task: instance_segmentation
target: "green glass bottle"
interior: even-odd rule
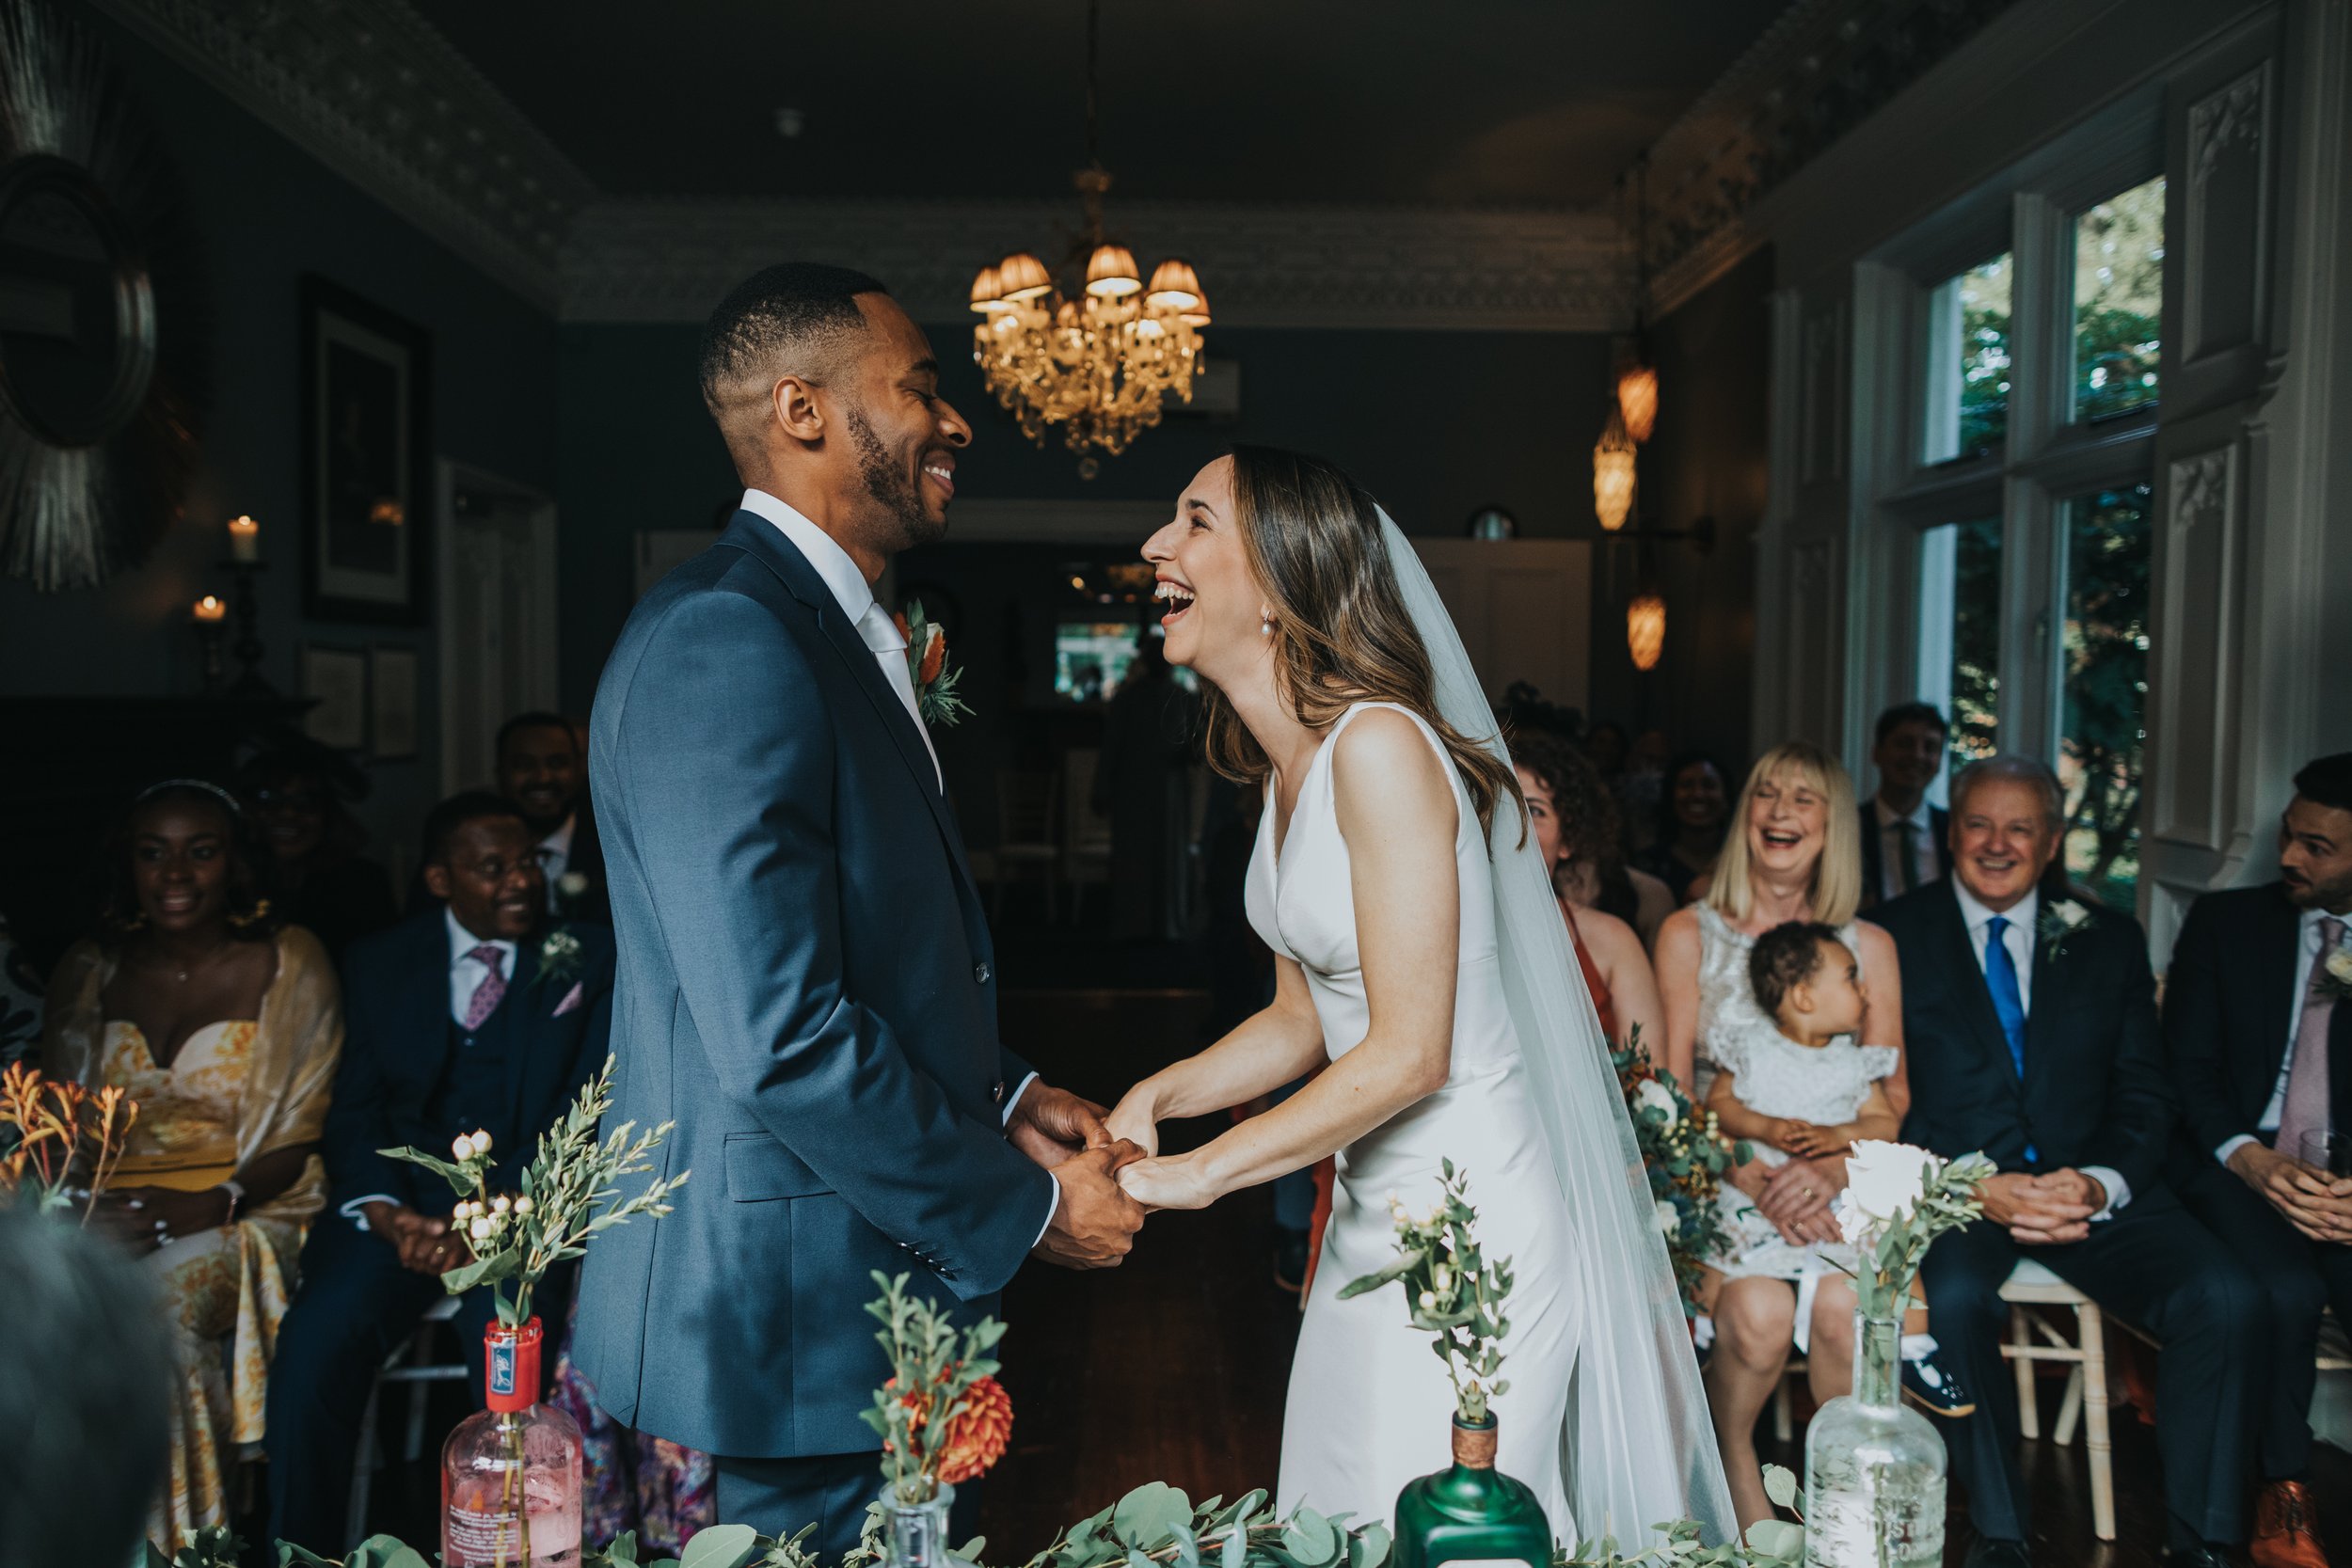
[[[1453,1426],[1453,1467],[1411,1481],[1399,1496],[1396,1506],[1395,1568],[1439,1568],[1454,1562],[1523,1563],[1532,1568],[1549,1568],[1552,1559],[1552,1534],[1538,1500],[1529,1487],[1495,1469],[1500,1430],[1493,1416],[1474,1424],[1456,1417]]]

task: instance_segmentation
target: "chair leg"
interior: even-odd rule
[[[2103,1316],[2095,1305],[2087,1302],[2076,1307],[2083,1359],[2081,1370],[2086,1408],[2087,1444],[2091,1481],[2094,1535],[2103,1542],[2114,1541],[2116,1533],[2107,1382],[2104,1344]]]
[[[1775,1386],[1772,1401],[1775,1440],[1784,1445],[1793,1441],[1793,1406],[1789,1375],[1785,1372]]]
[[[2037,1439],[2041,1436],[2034,1362],[2026,1355],[2012,1357],[2012,1370],[2016,1384],[2021,1435],[2027,1439]],[[2031,1336],[2026,1312],[2022,1307],[2012,1306],[2010,1309],[2010,1345],[2021,1352],[2031,1347]]]
[[[2085,1402],[2085,1375],[2080,1362],[2069,1369],[2069,1375],[2059,1412],[2052,1433],[2054,1442],[2060,1447],[2070,1446],[2074,1440]]]
[[[366,1538],[373,1470],[376,1459],[375,1428],[379,1408],[380,1382],[372,1382],[370,1392],[364,1406],[347,1502],[346,1523],[343,1534],[345,1543],[356,1543]]]

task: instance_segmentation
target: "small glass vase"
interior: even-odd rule
[[[564,1412],[539,1402],[542,1328],[534,1317],[518,1328],[493,1323],[485,1331],[487,1408],[467,1418],[450,1434],[442,1453],[442,1561],[445,1568],[578,1568],[581,1554],[582,1439],[578,1424]]]
[[[1395,1519],[1394,1568],[1435,1568],[1455,1561],[1526,1563],[1533,1568],[1551,1568],[1552,1531],[1532,1489],[1495,1468],[1500,1429],[1493,1416],[1474,1424],[1456,1417],[1453,1426],[1453,1467],[1412,1481],[1398,1496]]]
[[[901,1500],[895,1486],[886,1486],[882,1494],[885,1531],[886,1561],[890,1568],[948,1568],[959,1560],[951,1558],[948,1539],[949,1513],[954,1497],[954,1487],[941,1483],[927,1500],[910,1504]]]
[[[1944,1560],[1947,1461],[1944,1441],[1928,1419],[1901,1402],[1899,1379],[1901,1318],[1874,1317],[1857,1309],[1852,1393],[1825,1402],[1807,1428],[1805,1446],[1805,1568],[1939,1568]]]

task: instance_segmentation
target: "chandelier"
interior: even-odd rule
[[[1059,426],[1068,449],[1084,453],[1091,446],[1118,456],[1145,430],[1159,423],[1167,397],[1189,403],[1202,351],[1201,329],[1211,323],[1208,304],[1194,268],[1180,258],[1164,259],[1145,280],[1130,249],[1105,240],[1102,203],[1113,181],[1099,160],[1096,71],[1099,4],[1089,0],[1088,22],[1087,127],[1089,165],[1073,177],[1086,214],[1082,234],[1064,258],[1062,285],[1037,255],[1018,251],[979,271],[971,287],[970,308],[982,317],[974,331],[974,353],[987,386],[1032,441],[1043,446],[1049,427]]]

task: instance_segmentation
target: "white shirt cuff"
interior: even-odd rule
[[[1033,1248],[1042,1241],[1049,1230],[1058,1211],[1059,1195],[1060,1189],[1059,1184],[1057,1180],[1053,1185],[1047,1214],[1032,1244]]]
[[[1006,1101],[1001,1118],[1001,1124],[1009,1125],[1018,1104],[1028,1087],[1035,1084],[1040,1075],[1033,1071],[1013,1089]]]
[[[356,1198],[341,1206],[338,1212],[342,1216],[351,1221],[363,1232],[372,1229],[364,1214],[365,1205],[376,1202],[398,1203],[398,1199],[388,1194],[373,1194]]]
[[[2115,1169],[2104,1166],[2083,1166],[2080,1173],[2099,1182],[2106,1196],[2106,1204],[2102,1210],[2090,1216],[2090,1223],[2095,1224],[2109,1220],[2131,1201],[2132,1194],[2127,1182]]]
[[[2215,1151],[2217,1160],[2226,1166],[2233,1156],[2241,1148],[2260,1142],[2255,1136],[2249,1134],[2240,1134],[2225,1141]]]

